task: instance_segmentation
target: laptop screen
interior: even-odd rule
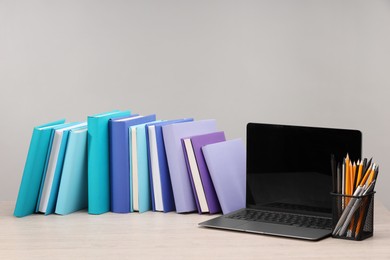
[[[330,193],[332,189],[331,162],[331,154],[334,154],[337,162],[341,162],[347,153],[352,160],[361,159],[362,141],[361,131],[353,130],[324,128],[250,123],[247,126],[247,195],[246,202],[248,208],[267,209],[317,215],[331,215],[331,198]]]

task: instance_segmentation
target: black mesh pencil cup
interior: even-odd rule
[[[359,196],[344,195],[331,192],[332,198],[333,221],[332,230],[332,237],[335,238],[354,240],[360,241],[373,236],[374,207],[374,196],[375,192],[371,192],[365,195]]]

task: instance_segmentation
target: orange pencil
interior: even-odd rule
[[[369,178],[367,182],[367,187],[371,184],[374,179],[375,175],[376,167],[377,167],[374,163],[374,165],[371,171]]]
[[[372,170],[372,166],[370,164],[370,166],[367,170],[363,177],[363,178],[360,183],[360,186],[362,186],[366,183],[368,178],[370,175]]]
[[[354,162],[352,166],[351,179],[351,196],[354,192],[355,190],[355,186],[356,170],[356,163]]]
[[[347,156],[345,159],[345,193],[346,195],[350,195],[350,166],[349,168],[350,163],[348,153]]]

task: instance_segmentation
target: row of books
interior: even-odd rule
[[[197,211],[201,213],[227,213],[245,206],[245,147],[240,139],[226,140],[224,132],[218,131],[215,119],[203,120],[195,120],[191,118],[172,120],[158,120],[154,114],[143,116],[126,111],[115,110],[110,112],[89,116],[86,122],[66,123],[62,120],[35,127],[33,132],[15,208],[14,215],[20,217],[39,212],[46,214],[56,213],[64,215],[87,208],[89,214],[100,214],[110,211],[118,213],[143,212],[150,210],[166,212],[173,211],[180,213]]]

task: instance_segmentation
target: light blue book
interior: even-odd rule
[[[38,197],[43,173],[45,166],[48,149],[50,142],[52,128],[65,122],[65,120],[58,120],[50,123],[35,127],[34,128],[31,139],[26,161],[21,182],[15,207],[14,216],[21,217],[29,215],[35,212]]]
[[[110,119],[130,116],[130,111],[123,111],[115,110],[110,112],[89,116],[88,117],[88,213],[93,214],[101,214],[110,211],[110,185],[109,162],[109,136],[108,123]]]
[[[146,132],[146,124],[140,124],[129,128],[129,147],[131,147],[132,151],[130,154],[131,158],[130,157],[132,167],[131,171],[132,181],[133,200],[131,204],[133,210],[138,211],[141,213],[152,209],[151,197],[150,182],[149,172],[148,157],[147,143]],[[162,122],[160,120],[149,123],[153,123]]]
[[[42,193],[42,197],[39,211],[46,215],[54,213],[56,204],[57,198],[60,182],[63,166],[64,159],[70,130],[75,129],[82,127],[86,127],[87,123],[83,121],[83,123],[76,124],[69,127],[56,130],[55,131],[52,147],[51,154],[54,154],[54,158],[50,158],[47,172],[45,177],[45,181]]]
[[[68,140],[63,166],[60,184],[56,204],[55,213],[58,214],[65,215],[88,207],[88,183],[87,160],[87,127],[83,127],[81,128],[70,130]]]
[[[47,204],[50,193],[52,178],[54,176],[54,172],[57,162],[59,149],[61,141],[61,138],[56,137],[56,131],[61,131],[79,123],[75,122],[72,123],[66,123],[58,125],[52,128],[51,132],[49,145],[44,169],[40,187],[38,199],[36,205],[36,212],[46,212],[42,210],[43,206],[46,211]],[[53,146],[54,143],[54,148]]]

